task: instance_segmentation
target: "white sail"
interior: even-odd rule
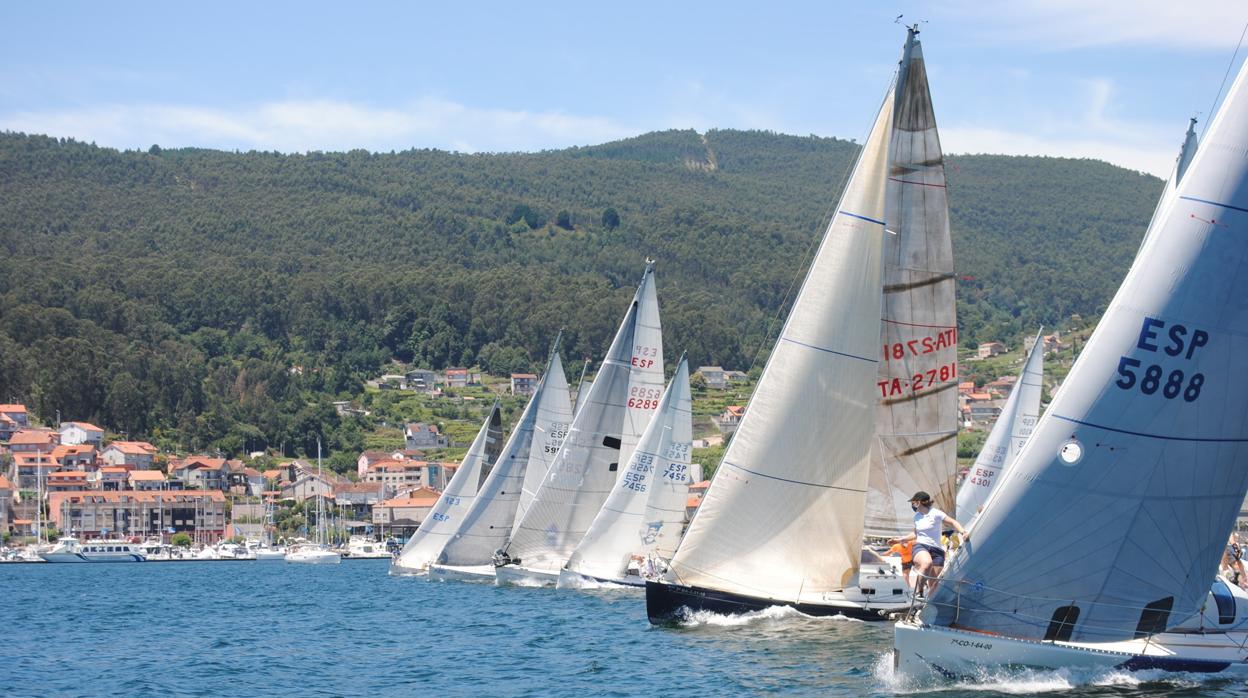
[[[968,545],[960,549],[932,601],[939,606],[933,621],[1024,638],[1041,638],[1054,631],[1075,641],[1106,641],[1150,635],[1196,615],[1206,599],[1226,540],[1248,489],[1248,317],[1248,137],[1248,67],[1243,68],[1178,186],[1172,206],[1154,221],[1150,238],[1024,449],[991,496]]]
[[[621,464],[629,462],[639,440],[655,413],[664,390],[664,370],[662,337],[656,289],[654,283],[643,283],[639,291],[637,313],[632,342],[628,380],[628,390],[619,457]]]
[[[911,531],[913,515],[908,500],[918,489],[932,493],[938,506],[948,509],[954,505],[956,484],[957,382],[957,338],[954,273],[943,160],[921,47],[913,29],[908,36],[896,83],[895,116],[890,142],[886,214],[890,234],[884,240],[883,300],[880,357],[876,396],[879,400],[876,425],[878,440],[873,453],[866,521],[868,535],[891,536]]]
[[[514,528],[504,552],[517,564],[529,568],[557,573],[574,550],[608,495],[619,471],[622,449],[627,438],[635,445],[638,435],[629,432],[634,422],[628,418],[631,375],[637,355],[634,350],[639,318],[645,315],[657,327],[657,319],[647,311],[643,313],[640,306],[655,302],[653,270],[648,266],[631,304],[594,381],[573,420],[563,443],[537,491],[532,504]],[[644,359],[661,362],[661,357],[648,356]]]
[[[702,502],[672,560],[664,581],[786,601],[819,600],[823,593],[848,587],[858,570],[874,413],[880,310],[880,279],[888,147],[893,108],[893,93],[887,95],[750,402]]]
[[[551,357],[551,365],[543,379],[543,399],[537,403],[537,413],[534,417],[534,434],[530,441],[527,463],[522,473],[523,478],[513,519],[508,527],[508,534],[517,525],[527,511],[551,464],[554,460],[568,431],[574,413],[571,405],[570,392],[557,348]]]
[[[683,525],[690,478],[690,459],[692,444],[692,408],[687,359],[682,357],[671,382],[660,398],[659,405],[631,457],[601,509],[566,564],[566,570],[603,580],[623,579],[631,559],[654,553],[666,559],[670,557]]]
[[[520,499],[522,485],[535,459],[533,452],[554,454],[559,449],[570,415],[569,393],[556,341],[546,371],[503,448],[493,469],[462,519],[462,523],[437,559],[438,564],[464,566],[490,564],[496,551],[503,547],[512,529]]]
[[[457,529],[478,491],[482,481],[494,464],[500,451],[502,443],[501,414],[497,401],[491,408],[467,453],[432,509],[406,544],[394,564],[398,568],[410,570],[422,570],[437,559],[443,548]]]
[[[975,461],[958,491],[956,519],[968,528],[981,511],[992,489],[1026,443],[1039,419],[1043,384],[1044,341],[1038,332],[1034,344],[1024,363],[1023,369]]]

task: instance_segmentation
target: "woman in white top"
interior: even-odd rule
[[[941,543],[942,531],[946,525],[951,526],[961,537],[964,542],[968,540],[968,535],[962,525],[944,512],[932,506],[931,496],[922,490],[914,494],[910,501],[912,508],[915,512],[915,531],[903,537],[888,540],[890,544],[915,541],[912,560],[916,576],[916,593],[930,594],[936,587],[938,577],[945,563],[945,550]],[[923,585],[922,580],[926,580],[926,586]]]

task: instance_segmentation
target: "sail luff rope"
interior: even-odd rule
[[[1226,83],[1233,68],[1238,54],[1248,33],[1248,22],[1246,22],[1238,42],[1230,60],[1222,81],[1211,105],[1209,112],[1210,118],[1205,120],[1204,128],[1202,128],[1201,139],[1202,141],[1220,99],[1225,88]]]

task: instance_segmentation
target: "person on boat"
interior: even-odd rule
[[[910,501],[912,509],[915,513],[915,531],[903,537],[890,539],[890,544],[914,541],[913,566],[916,573],[915,593],[928,595],[936,589],[937,579],[945,563],[945,550],[942,544],[942,531],[945,526],[950,526],[957,531],[963,542],[968,541],[968,534],[962,525],[944,512],[932,506],[932,498],[927,492],[919,491],[914,494]]]
[[[896,554],[900,559],[903,576],[907,585],[911,585],[910,576],[910,572],[913,564],[912,559],[914,543],[911,541],[893,543],[888,551],[891,554]]]
[[[1231,581],[1242,588],[1248,589],[1248,576],[1245,572],[1242,560],[1243,552],[1238,542],[1238,535],[1233,531],[1229,537],[1222,559],[1222,568],[1231,573]]]

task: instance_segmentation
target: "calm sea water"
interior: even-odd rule
[[[658,695],[718,696],[759,694],[883,696],[926,692],[897,685],[890,671],[891,626],[834,619],[814,619],[778,609],[739,619],[707,615],[678,628],[653,628],[646,622],[642,594],[625,590],[581,592],[430,582],[386,575],[388,561],[366,560],[325,567],[262,563],[212,563],[64,565],[0,565],[3,640],[0,644],[0,695],[490,695],[613,696]],[[942,686],[934,696],[1057,693],[1104,696],[1187,695],[1248,695],[1248,685],[1238,682],[1121,674],[1079,677],[1057,673],[992,676],[981,686]]]

